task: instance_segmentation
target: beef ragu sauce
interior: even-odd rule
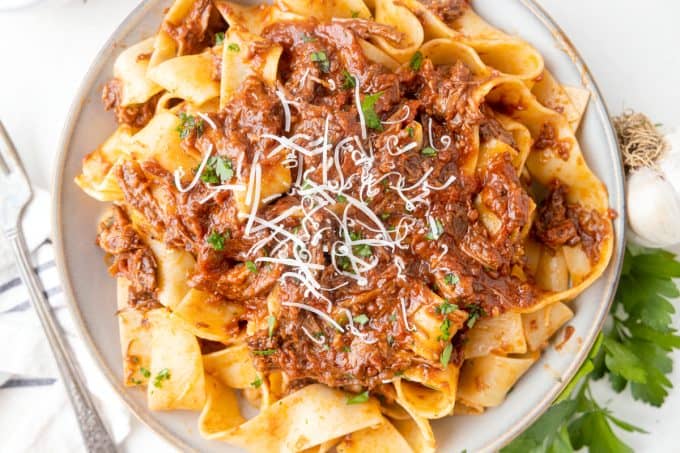
[[[285,163],[290,169],[294,186],[285,194],[260,206],[252,222],[238,214],[237,201],[231,191],[213,191],[203,183],[183,194],[177,190],[172,175],[153,162],[121,165],[118,176],[127,204],[145,214],[170,246],[190,251],[198,260],[189,285],[245,306],[244,320],[259,327],[246,338],[259,371],[284,370],[293,385],[312,380],[335,386],[366,386],[372,388],[417,364],[441,369],[439,352],[428,358],[414,352],[419,329],[412,316],[421,310],[449,324],[453,339],[439,338],[441,350],[449,340],[455,345],[450,360],[460,364],[468,316],[494,316],[514,307],[531,306],[542,292],[529,281],[524,282],[514,276],[513,268],[525,268],[521,231],[529,223],[529,197],[507,155],[496,156],[482,172],[465,171],[478,152],[474,146],[480,125],[485,139],[494,137],[513,144],[512,135],[501,126],[488,106],[474,104],[471,94],[478,83],[464,64],[436,67],[426,58],[419,67],[406,64],[394,72],[366,60],[357,40],[370,24],[361,20],[342,20],[323,24],[312,21],[276,24],[264,30],[263,37],[283,47],[276,89],[251,76],[221,111],[210,115],[200,132],[194,128],[183,141],[185,148],[204,155],[212,150],[231,163],[237,181],[247,182]],[[502,221],[500,230],[490,235],[474,205],[477,198]],[[300,154],[280,145],[288,137],[307,152]],[[167,201],[163,207],[152,197],[151,186]],[[422,148],[412,145],[420,133],[416,121],[422,125]],[[358,109],[359,99],[375,101],[372,107]],[[219,233],[222,243],[217,249],[208,238]],[[458,307],[451,312],[440,310],[445,300]],[[248,58],[259,58],[259,48],[248,48]],[[185,188],[194,175],[187,172],[181,183]],[[277,307],[281,302],[270,321],[268,303]],[[272,182],[262,178],[262,188]]]

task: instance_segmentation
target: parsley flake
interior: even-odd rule
[[[450,273],[445,276],[445,283],[448,285],[455,285],[459,283],[459,279],[458,275],[451,273]]]
[[[245,262],[245,265],[248,270],[253,273],[257,273],[258,272],[256,264],[252,261],[249,260]]]
[[[409,64],[410,68],[414,70],[414,71],[418,71],[421,68],[423,59],[423,55],[420,51],[416,51],[412,57]]]
[[[318,63],[319,69],[323,72],[330,72],[330,62],[325,51],[316,51],[311,54],[311,61]]]
[[[206,183],[215,184],[226,183],[232,179],[234,174],[231,160],[220,156],[211,156],[208,160],[201,175],[201,180]]]
[[[240,46],[236,43],[229,43],[227,47],[228,50],[235,53],[240,52]]]
[[[361,103],[361,107],[367,127],[380,131],[384,130],[383,129],[381,121],[374,109],[375,104],[382,95],[382,91],[374,94],[365,96]]]
[[[424,156],[428,157],[432,157],[437,155],[437,151],[432,147],[431,146],[427,146],[421,150],[421,154]]]
[[[215,34],[215,45],[222,45],[225,37],[225,33],[223,32],[219,32]]]
[[[144,367],[140,367],[139,370],[143,377],[148,379],[151,375],[151,373],[148,369]]]
[[[162,382],[165,380],[169,380],[171,377],[169,370],[167,368],[163,368],[158,372],[154,378],[153,385],[157,388],[161,388],[162,386]]]
[[[448,343],[442,352],[440,356],[440,363],[441,363],[443,367],[447,367],[450,361],[453,347],[451,343]]]
[[[204,123],[202,119],[197,119],[192,115],[188,115],[184,112],[180,112],[179,117],[180,121],[180,125],[175,129],[179,134],[180,139],[184,139],[188,137],[194,130],[196,134],[199,138],[203,134],[204,128]]]
[[[430,225],[430,231],[425,235],[426,239],[431,240],[435,240],[439,239],[444,232],[444,228],[443,225],[439,219],[435,219],[435,220],[434,224]]]
[[[255,350],[252,352],[256,355],[263,356],[269,356],[274,354],[278,351],[275,349],[266,349],[264,350]]]
[[[458,306],[454,304],[449,303],[448,300],[443,303],[437,307],[435,309],[436,313],[443,315],[446,315],[458,310]]]
[[[225,250],[224,249],[225,237],[221,234],[213,230],[210,235],[206,238],[206,242],[213,247],[214,250],[219,251]]]
[[[305,33],[302,36],[302,40],[305,44],[306,43],[312,42],[316,40],[316,38],[309,34]]]
[[[360,315],[353,317],[353,321],[363,326],[364,325],[369,321],[369,318],[364,314],[360,314]]]
[[[481,317],[486,316],[486,312],[484,310],[481,306],[476,304],[472,304],[466,308],[469,316],[467,322],[467,327],[472,328]]]
[[[347,397],[346,404],[351,405],[355,404],[359,404],[367,402],[369,399],[369,391],[367,390],[362,393],[354,395],[348,395]]]
[[[263,382],[261,378],[259,377],[258,376],[255,380],[250,383],[251,387],[255,388],[259,388],[262,384]]]
[[[352,89],[356,87],[356,79],[350,72],[345,69],[344,69],[342,75],[343,73],[343,85],[342,85],[344,89]]]

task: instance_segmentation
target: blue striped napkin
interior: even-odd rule
[[[75,418],[60,380],[59,374],[39,321],[28,298],[28,293],[19,278],[3,237],[0,233],[0,424],[2,435],[0,450],[10,452],[80,452],[84,450]],[[78,336],[65,300],[55,264],[52,243],[49,238],[49,196],[44,192],[38,192],[24,217],[24,230],[31,251],[34,268],[38,274],[46,294],[71,347],[75,352],[90,389],[115,440],[120,443],[130,432],[130,417],[129,413],[92,360]]]

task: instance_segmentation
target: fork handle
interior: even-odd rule
[[[32,304],[41,322],[59,368],[63,381],[76,415],[87,451],[94,453],[116,453],[116,448],[99,415],[84,382],[72,353],[66,343],[65,339],[48,302],[46,298],[41,284],[33,270],[24,236],[20,229],[15,229],[6,233],[6,235],[16,259],[21,279],[28,290]]]

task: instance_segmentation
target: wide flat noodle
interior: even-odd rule
[[[320,384],[314,384],[303,388],[262,411],[256,416],[233,430],[214,434],[207,438],[218,440],[224,440],[254,452],[276,451],[281,452],[293,452],[309,448],[338,437],[381,423],[383,419],[377,400],[370,398],[367,402],[359,404],[347,404],[347,393],[332,389]]]
[[[122,83],[120,105],[125,106],[144,103],[154,95],[162,91],[163,87],[155,83],[151,79],[147,77],[147,71],[150,55],[153,50],[155,38],[148,38],[125,49],[116,59],[113,70],[114,77]]]
[[[405,370],[403,378],[394,380],[394,386],[397,393],[397,402],[411,414],[428,419],[436,419],[452,414],[454,409],[460,368],[450,363],[444,370],[433,369],[420,366]]]
[[[146,385],[150,376],[144,371],[150,369],[151,357],[151,326],[146,313],[135,310],[128,306],[128,299],[129,295],[128,288],[130,283],[127,279],[121,277],[117,278],[117,301],[118,309],[117,313],[123,366],[124,385],[129,386]]]
[[[158,285],[158,299],[161,304],[171,309],[175,309],[182,301],[190,290],[187,284],[187,278],[190,271],[192,271],[195,265],[195,260],[188,252],[170,248],[158,241],[150,240],[149,245],[155,256],[158,267],[157,271]]]
[[[424,33],[422,25],[416,16],[405,7],[395,0],[375,0],[375,19],[377,22],[391,26],[403,35],[402,39],[398,42],[391,41],[381,36],[376,35],[372,38],[378,46],[394,59],[402,63],[407,62],[418,49],[424,41]]]
[[[127,156],[134,131],[130,126],[123,124],[96,150],[86,156],[83,160],[82,173],[75,178],[74,182],[85,192],[92,197],[103,202],[119,201],[124,198],[115,175],[115,167]]]
[[[514,312],[507,312],[499,316],[484,318],[476,322],[472,329],[467,332],[467,341],[464,346],[463,351],[466,359],[483,356],[490,353],[505,354],[524,354],[527,350],[527,346],[522,321],[522,315]]]
[[[178,55],[179,49],[175,40],[161,26],[154,43],[154,48],[149,63],[149,67],[152,68],[165,61]],[[163,19],[163,23],[167,23],[172,25],[181,23],[188,14],[197,0],[175,0],[171,7],[167,11]]]
[[[182,324],[171,317],[169,310],[155,310],[149,313],[152,334],[150,380],[147,392],[148,407],[152,410],[171,410],[175,409],[202,410],[206,398],[204,373],[200,349],[198,342],[194,336],[183,328]]]
[[[388,420],[383,418],[382,422],[376,426],[357,431],[346,437],[337,445],[337,453],[361,453],[369,451],[376,453],[402,453],[414,452],[409,444],[394,426]]]
[[[186,294],[179,304],[173,309],[173,315],[178,317],[187,323],[186,328],[198,337],[227,344],[240,340],[232,333],[239,330],[237,324],[244,311],[242,304],[231,303],[217,299],[209,294],[192,288]]]
[[[320,20],[330,20],[335,17],[340,18],[349,18],[354,17],[366,19],[371,18],[371,12],[362,0],[335,0],[330,2],[326,0],[276,0],[282,10],[289,10],[297,14],[309,17],[314,17]]]
[[[465,361],[462,368],[458,391],[458,399],[464,404],[473,408],[493,407],[502,404],[508,392],[517,381],[538,358],[539,354],[533,354],[522,357],[506,357],[493,354],[483,356]]]
[[[220,92],[220,83],[212,78],[216,71],[214,54],[215,50],[211,49],[200,54],[179,56],[165,61],[148,70],[148,77],[169,92],[175,98],[184,99],[199,105],[219,96]]]
[[[208,437],[214,434],[229,430],[243,423],[245,420],[241,414],[239,409],[237,397],[234,391],[224,385],[218,380],[206,373],[205,379],[206,393],[206,401],[198,421],[199,431],[203,437]]]
[[[232,388],[243,389],[250,387],[252,382],[257,379],[258,375],[253,365],[251,356],[245,343],[241,343],[231,347],[212,353],[203,356],[203,362],[206,373],[210,374],[218,379],[225,385]]]
[[[522,320],[526,337],[526,341],[529,351],[536,351],[542,349],[557,330],[573,317],[573,312],[568,306],[560,302],[558,302],[547,306],[535,312],[522,315]]]

